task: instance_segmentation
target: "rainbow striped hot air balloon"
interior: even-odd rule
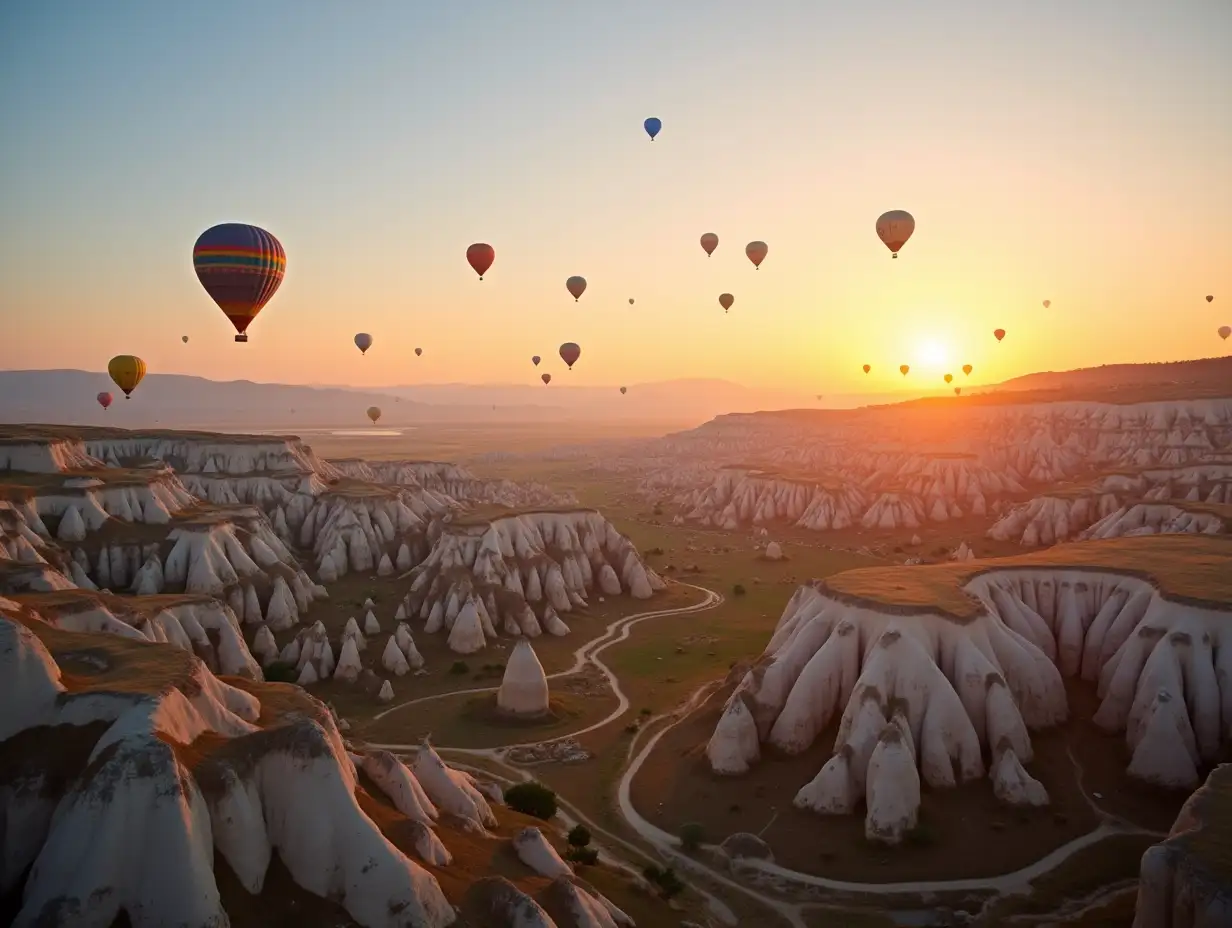
[[[264,306],[275,294],[285,275],[286,257],[283,247],[273,235],[258,227],[240,223],[223,223],[207,229],[197,240],[193,252],[194,269],[203,287],[235,327],[237,342],[247,342],[246,330]]]

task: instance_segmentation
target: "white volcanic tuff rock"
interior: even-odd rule
[[[868,840],[897,845],[917,823],[920,798],[920,781],[909,728],[905,723],[890,723],[885,725],[868,760],[867,774],[865,835]]]
[[[1097,520],[1116,510],[1120,504],[1116,495],[1109,491],[1075,498],[1048,496],[1037,497],[1006,512],[987,532],[988,537],[1004,541],[1017,541],[1026,546],[1051,545],[1074,536]]]
[[[895,529],[920,527],[928,517],[923,502],[916,496],[900,492],[885,492],[877,497],[862,517],[860,523],[865,529]]]
[[[411,670],[417,670],[423,667],[424,660],[416,647],[408,625],[404,622],[399,622],[394,635],[395,640],[406,656],[407,662]]]
[[[1226,612],[1168,601],[1146,580],[1091,569],[1023,568],[990,571],[976,575],[966,586],[985,608],[965,625],[924,611],[906,617],[880,612],[875,604],[853,606],[815,587],[802,587],[787,606],[763,657],[734,690],[706,751],[717,773],[741,773],[758,760],[758,741],[768,741],[788,753],[802,752],[842,712],[834,756],[796,798],[799,805],[830,813],[852,812],[867,785],[870,758],[895,706],[902,713],[923,782],[934,788],[951,784],[983,774],[983,753],[994,757],[993,784],[1006,801],[1043,801],[1043,789],[1018,768],[1032,758],[1028,731],[1061,722],[1067,713],[1062,674],[1097,681],[1101,703],[1093,721],[1109,732],[1124,731],[1133,756],[1130,773],[1169,786],[1194,786],[1198,765],[1213,760],[1232,738],[1222,719],[1232,718],[1232,617]]]
[[[745,525],[776,521],[790,521],[802,527],[821,529],[846,527],[854,522],[867,505],[868,496],[857,486],[829,487],[783,477],[737,469],[719,471],[710,485],[677,500],[688,508],[686,518],[729,530]]]
[[[103,461],[88,452],[84,443],[77,439],[61,439],[53,438],[27,442],[7,440],[0,443],[0,470],[40,473],[55,473],[67,471],[92,469],[103,465]]]
[[[524,827],[512,837],[512,845],[520,860],[538,874],[553,879],[559,876],[572,876],[572,869],[563,860],[537,827]]]
[[[320,496],[305,518],[299,531],[300,546],[312,548],[318,565],[324,573],[326,558],[332,563],[332,572],[340,576],[352,571],[374,571],[387,548],[395,550],[402,544],[423,548],[428,529],[428,520],[414,511],[400,493],[392,492],[357,495],[331,492]]]
[[[1232,793],[1232,765],[1225,764],[1214,769],[1203,786],[1190,796],[1178,815],[1167,839],[1147,850],[1141,860],[1134,928],[1214,928],[1232,923],[1232,886],[1225,863],[1218,856],[1226,851],[1226,824],[1229,814],[1228,798]]]
[[[497,823],[489,805],[470,777],[445,765],[431,745],[425,740],[416,751],[411,768],[417,780],[438,810],[452,815],[474,828],[482,830]]]
[[[457,920],[434,878],[408,859],[384,838],[355,802],[356,773],[326,712],[263,732],[252,725],[261,712],[257,699],[216,680],[199,662],[184,682],[157,695],[97,693],[63,697],[57,667],[35,635],[19,624],[0,618],[0,703],[6,707],[4,737],[34,726],[108,721],[112,725],[93,748],[88,772],[50,805],[44,790],[27,790],[23,805],[9,805],[23,826],[20,846],[5,840],[5,888],[31,864],[15,926],[60,923],[68,912],[74,925],[107,927],[125,910],[136,925],[173,924],[200,926],[227,924],[213,874],[213,854],[218,850],[250,893],[260,891],[275,848],[296,882],[314,894],[336,899],[364,926],[446,926]],[[177,760],[170,743],[189,744],[208,731],[233,740],[189,771]],[[114,854],[110,850],[120,844],[149,854]]]
[[[151,459],[163,461],[179,473],[203,474],[246,475],[292,471],[303,473],[316,473],[326,480],[339,476],[338,472],[298,439],[283,437],[256,439],[250,436],[234,436],[222,435],[206,437],[191,435],[146,434],[135,432],[126,436],[85,441],[85,450],[97,460],[131,460]]]
[[[595,587],[608,596],[623,590],[642,600],[665,585],[642,561],[633,545],[596,511],[530,513],[513,515],[474,525],[453,525],[443,532],[425,561],[412,570],[407,610],[425,619],[425,630],[430,634],[449,629],[449,646],[460,653],[474,653],[501,629],[513,635],[565,634],[569,631],[556,613],[582,606]],[[530,604],[540,604],[542,619],[536,616]]]
[[[163,468],[149,471],[146,484],[121,483],[111,484],[102,479],[85,477],[66,477],[59,488],[42,488],[33,500],[40,517],[60,518],[56,536],[63,541],[80,542],[88,534],[99,530],[111,519],[135,523],[166,524],[174,514],[194,505],[198,502],[171,470]],[[101,469],[100,477],[106,478],[106,469]]]
[[[549,710],[549,690],[546,674],[528,639],[521,638],[508,659],[502,681],[497,694],[497,704],[500,710],[511,714],[530,716],[543,714]]]
[[[504,479],[480,479],[461,466],[453,463],[421,461],[370,461],[355,459],[343,459],[330,462],[336,469],[350,477],[372,482],[422,489],[444,497],[479,504],[493,504],[510,507],[556,506],[577,504],[573,494],[554,491],[540,483],[519,483]]]
[[[1228,530],[1228,519],[1214,512],[1186,509],[1178,506],[1163,504],[1139,503],[1124,507],[1108,515],[1089,527],[1079,536],[1079,540],[1113,538],[1136,535],[1153,534],[1225,534]]]

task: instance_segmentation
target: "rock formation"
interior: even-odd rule
[[[549,708],[549,692],[546,674],[528,639],[521,637],[509,657],[497,696],[497,705],[502,712],[517,716],[533,717],[546,713]]]

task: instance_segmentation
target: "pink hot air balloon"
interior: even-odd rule
[[[114,398],[110,392],[99,392],[96,397],[97,401],[105,411],[112,403]]]
[[[581,352],[580,346],[575,343],[568,342],[561,345],[559,351],[559,355],[565,362],[570,370],[575,362],[579,359]]]
[[[576,303],[587,288],[587,283],[584,277],[574,275],[568,278],[566,282],[566,288],[571,295],[575,298]]]
[[[708,256],[711,256],[719,244],[719,239],[716,233],[706,233],[701,236],[700,241],[701,246]]]
[[[726,313],[734,303],[734,296],[729,293],[723,293],[719,296],[718,301]]]
[[[896,259],[899,251],[909,239],[914,232],[915,222],[910,213],[902,210],[891,210],[881,215],[876,222],[876,234],[892,253],[892,257]]]
[[[421,347],[417,347],[413,350],[417,357],[422,356],[423,350]]]
[[[537,355],[533,355],[531,359],[533,364],[538,367],[541,361],[541,357]]]
[[[765,242],[759,241],[752,241],[746,247],[746,254],[749,259],[754,265],[755,269],[759,269],[760,265],[764,260],[768,253],[768,247]]]
[[[493,247],[485,243],[476,243],[469,246],[466,253],[466,257],[468,262],[478,275],[480,280],[483,280],[483,276],[490,268],[494,262],[495,254]]]
[[[540,376],[542,381],[545,385],[550,384],[552,377],[550,373],[545,373]]]
[[[998,342],[999,342],[1004,338],[1006,333],[1004,329],[997,328],[999,329],[995,329],[993,333]]]

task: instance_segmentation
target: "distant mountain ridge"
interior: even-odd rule
[[[1019,376],[982,390],[1012,391],[1059,390],[1090,387],[1105,388],[1109,387],[1178,384],[1225,386],[1232,392],[1232,355],[1183,361],[1105,365],[1059,372],[1040,372]]]

